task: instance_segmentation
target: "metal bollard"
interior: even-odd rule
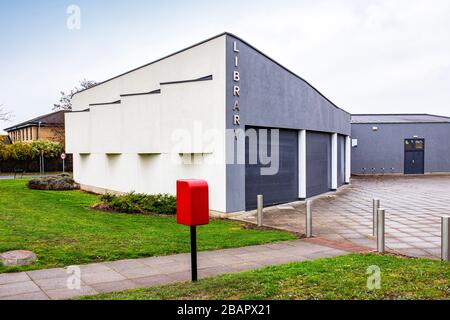
[[[376,237],[377,235],[377,222],[378,210],[380,207],[380,200],[377,199],[373,199],[373,236]]]
[[[257,223],[258,227],[262,227],[263,225],[263,208],[264,206],[263,195],[258,195],[257,198]]]
[[[307,238],[311,238],[313,236],[312,233],[312,201],[308,200],[306,202],[306,234]]]
[[[385,210],[383,209],[378,209],[377,226],[377,249],[379,253],[384,253],[385,251]]]
[[[450,216],[443,216],[442,219],[442,225],[441,242],[442,240],[441,247],[441,255],[442,261],[445,261],[450,262],[450,239],[449,235],[450,223]]]

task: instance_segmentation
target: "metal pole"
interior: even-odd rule
[[[441,247],[441,255],[442,261],[445,261],[450,262],[450,239],[449,235],[450,221],[450,216],[443,216],[442,219],[442,227],[441,242],[442,240]]]
[[[42,173],[45,173],[45,162],[44,153],[42,150]]]
[[[263,195],[258,195],[257,198],[257,223],[258,227],[262,227],[263,225],[263,216],[264,200]]]
[[[306,202],[306,234],[307,238],[311,238],[312,236],[312,201],[308,200]]]
[[[65,159],[62,160],[63,169],[63,173],[65,173]]]
[[[196,282],[197,280],[197,252],[196,233],[196,226],[192,226],[190,227],[191,247],[191,268],[192,278],[192,282]]]
[[[384,253],[385,251],[385,210],[383,209],[378,209],[377,226],[377,249],[379,253]]]
[[[378,210],[380,207],[380,200],[376,199],[373,199],[373,235],[374,237],[377,236],[377,222]]]

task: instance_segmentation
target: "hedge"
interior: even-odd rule
[[[153,214],[151,213],[174,215],[176,212],[176,197],[168,194],[157,194],[153,195],[132,193],[121,195],[106,194],[100,197],[101,202],[95,205],[94,208],[104,210],[135,214]]]
[[[64,149],[62,144],[55,142],[48,141],[44,140],[37,140],[39,141],[25,142],[19,142],[12,144],[4,144],[0,143],[0,160],[6,161],[9,160],[32,160],[37,159],[43,152],[44,158],[55,158],[60,156]]]

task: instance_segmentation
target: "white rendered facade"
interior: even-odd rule
[[[176,180],[182,178],[196,178],[208,180],[210,188],[215,191],[210,193],[210,205],[213,210],[225,212],[225,173],[225,35],[219,37],[108,81],[90,89],[76,94],[73,98],[73,113],[66,115],[66,151],[74,154],[74,178],[84,189],[100,192],[109,191],[175,194]],[[213,80],[164,84],[170,82],[196,79],[211,75]],[[161,93],[145,94],[137,94],[159,90]],[[120,103],[108,104],[119,100]]]

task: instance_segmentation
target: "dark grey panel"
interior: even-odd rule
[[[341,186],[345,184],[345,137],[341,135],[338,135],[338,140],[337,149],[338,153],[337,158],[337,169],[338,167],[337,176],[338,186]]]
[[[358,146],[352,149],[352,174],[364,173],[363,168],[366,168],[365,172],[370,173],[374,167],[376,173],[388,172],[397,173],[404,173],[404,139],[411,139],[415,137],[425,139],[426,145],[425,157],[424,161],[425,173],[440,172],[450,172],[450,124],[442,123],[426,124],[352,124],[352,138],[358,140]],[[371,130],[375,125],[379,129],[376,131]]]
[[[307,132],[306,141],[306,169],[307,173],[306,180],[307,197],[311,197],[317,195],[330,191],[331,183],[331,135],[326,133],[316,132]]]
[[[249,164],[249,157],[258,155],[258,149],[262,144],[267,145],[267,150],[271,150],[271,142],[270,138],[265,141],[259,141],[258,146],[253,148],[249,146],[247,139],[246,146],[245,186],[246,210],[251,210],[256,209],[257,203],[256,204],[257,195],[262,194],[264,197],[264,205],[268,206],[276,204],[298,201],[298,132],[293,130],[279,130],[279,172],[275,175],[261,175],[261,168],[269,166],[262,165],[258,158],[258,164]],[[259,128],[254,128],[258,133],[259,140]]]
[[[240,88],[240,109],[241,125],[284,128],[289,129],[303,129],[315,131],[332,132],[349,135],[351,130],[350,122],[352,118],[350,114],[336,107],[306,82],[286,70],[241,41],[230,36],[227,37],[227,128],[233,128],[233,112],[232,108],[234,100],[233,91],[234,82],[233,77],[233,70],[239,71],[240,77],[238,84]],[[233,44],[235,40],[240,53],[233,53]],[[235,67],[234,59],[237,55],[239,59],[238,67]]]
[[[228,34],[226,48],[226,70],[227,74],[226,95],[226,129],[242,129],[246,126],[267,127],[273,127],[298,130],[302,129],[326,132],[335,132],[345,135],[349,135],[351,130],[350,123],[350,114],[336,107],[309,84],[266,57],[253,48]],[[245,165],[228,164],[226,173],[227,181],[227,213],[245,210]],[[241,126],[233,126],[233,105],[235,99],[233,95],[233,73],[234,69],[240,72],[240,79],[238,83],[240,89],[239,99],[240,107],[239,115]],[[227,154],[231,154],[234,143],[231,138],[227,136]],[[239,53],[233,53],[233,43],[236,40]],[[235,67],[235,58],[236,54],[239,59],[238,67]]]

